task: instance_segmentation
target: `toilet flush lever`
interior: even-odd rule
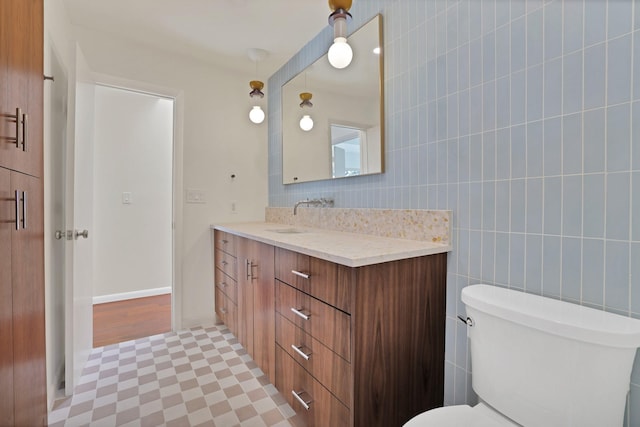
[[[472,318],[468,317],[466,319],[459,315],[457,316],[459,320],[467,325],[467,326],[472,327],[474,326],[474,322]]]

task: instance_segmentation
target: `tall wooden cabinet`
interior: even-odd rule
[[[1,0],[0,5],[0,32],[2,39],[0,46],[0,135],[2,139],[0,145],[0,166],[38,177],[42,176],[43,152],[42,148],[43,140],[43,6],[43,0]]]
[[[1,0],[0,5],[0,321],[0,425],[32,426],[45,425],[47,409],[46,400],[44,283],[43,166],[43,0]]]

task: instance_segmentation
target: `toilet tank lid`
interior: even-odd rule
[[[462,288],[462,300],[467,306],[499,318],[536,329],[544,332],[580,341],[614,347],[629,348],[635,348],[640,347],[640,320],[611,313],[563,301],[490,285],[478,284]]]

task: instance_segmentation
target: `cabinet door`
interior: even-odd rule
[[[13,321],[12,298],[11,259],[11,247],[12,227],[15,228],[15,212],[10,179],[11,174],[9,170],[0,168],[0,385],[0,425],[13,425]]]
[[[44,425],[46,414],[45,338],[44,293],[44,254],[43,213],[43,192],[41,180],[24,174],[11,172],[11,186],[14,200],[16,190],[19,191],[20,200],[18,206],[20,228],[13,227],[11,239],[12,277],[14,369],[14,385],[15,425]]]
[[[236,242],[238,258],[238,339],[262,370],[272,379],[275,368],[275,329],[274,258],[274,250],[272,246],[248,239],[238,238]]]
[[[23,172],[35,176],[42,176],[42,154],[43,76],[43,0],[2,0],[0,12],[1,39],[0,60],[0,123],[0,166]],[[16,117],[16,111],[19,107],[20,115]]]
[[[274,269],[274,250],[273,246],[253,241],[252,246],[252,272],[254,300],[253,308],[254,310],[253,357],[257,364],[269,378],[273,381],[275,370],[275,310]]]
[[[254,315],[253,306],[254,290],[253,283],[251,279],[251,240],[244,238],[237,238],[236,242],[237,256],[237,263],[238,301],[237,336],[239,341],[245,348],[250,355],[253,356],[253,327]]]

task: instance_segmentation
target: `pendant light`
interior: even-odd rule
[[[262,91],[264,87],[264,83],[259,80],[253,80],[248,84],[252,90],[249,94],[253,104],[252,108],[249,112],[249,118],[253,123],[258,124],[262,123],[265,118],[265,113],[262,109],[260,102],[264,97],[264,93]],[[258,62],[264,59],[268,52],[262,49],[252,48],[247,51],[248,56],[255,64],[256,74],[258,74]]]
[[[252,122],[256,124],[259,124],[263,122],[265,117],[265,114],[260,105],[254,105],[249,113],[249,117]],[[261,99],[265,96],[262,90],[264,86],[264,83],[260,81],[255,80],[250,82],[250,86],[252,90],[250,93],[251,98],[257,97]]]
[[[341,69],[345,68],[351,63],[353,56],[353,51],[347,41],[347,21],[352,18],[351,14],[348,12],[352,4],[352,0],[329,0],[329,6],[332,12],[329,16],[329,22],[334,30],[334,42],[328,52],[328,59],[330,63],[334,68]]]
[[[302,130],[306,132],[312,129],[314,124],[312,119],[309,114],[304,114],[300,120],[299,125]],[[302,101],[300,104],[300,108],[310,108],[314,105],[311,102],[312,94],[308,92],[304,92],[299,94],[300,98]]]

